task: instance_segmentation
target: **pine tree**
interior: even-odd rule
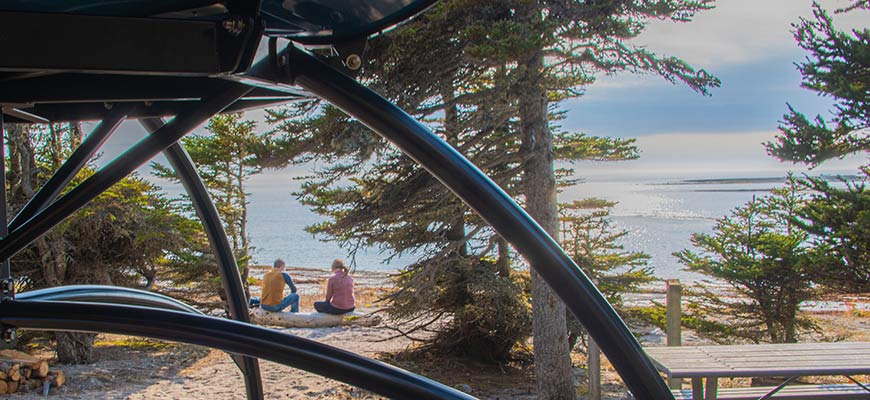
[[[511,194],[523,199],[528,212],[554,237],[558,238],[556,181],[559,171],[554,170],[555,128],[551,124],[559,101],[582,94],[582,87],[593,82],[595,74],[623,71],[656,73],[673,82],[681,81],[702,92],[719,82],[704,71],[696,71],[679,59],[659,56],[624,42],[639,35],[648,19],[688,20],[695,12],[709,7],[709,1],[667,1],[645,2],[600,1],[592,2],[562,1],[539,3],[507,1],[485,3],[453,0],[441,2],[416,19],[370,42],[368,54],[372,61],[366,64],[361,80],[419,117],[439,116],[437,121],[428,121],[450,142],[480,166]],[[353,214],[349,207],[329,209],[330,201],[356,198],[350,192],[326,189],[346,174],[366,174],[371,161],[391,157],[382,140],[362,137],[366,129],[329,108],[310,103],[294,110],[274,113],[275,120],[284,121],[278,130],[293,133],[274,142],[289,155],[308,154],[299,159],[335,160],[333,167],[320,173],[320,182],[305,189],[320,193],[325,206],[314,206],[334,217]],[[573,396],[563,305],[533,273],[532,298],[536,305],[535,342],[540,398],[555,398]],[[456,211],[452,218],[442,219],[438,236],[430,234],[422,242],[430,244],[433,237],[472,237],[479,232],[474,216]],[[418,183],[428,180],[402,168],[400,174],[384,172],[393,188],[401,180],[415,178]],[[279,165],[287,160],[271,152],[263,157],[264,162]],[[396,196],[404,192],[434,200],[430,192],[396,190]],[[341,229],[329,232],[344,240],[354,236]],[[445,210],[458,210],[458,202],[444,199]],[[314,115],[314,119],[300,123],[289,118]],[[589,143],[576,134],[578,142],[566,146],[582,147]],[[405,214],[422,212],[409,201]],[[371,237],[355,233],[363,245]],[[377,223],[397,223],[399,219],[373,221]],[[499,247],[495,243],[484,241],[483,246]],[[379,193],[366,189],[365,194]]]
[[[812,321],[799,315],[800,303],[813,298],[812,278],[814,269],[823,251],[809,244],[809,235],[794,224],[805,206],[805,198],[796,179],[790,178],[784,188],[775,189],[770,196],[760,199],[753,199],[717,221],[712,234],[693,234],[691,243],[701,251],[684,250],[674,254],[690,271],[704,274],[727,283],[738,296],[727,296],[701,287],[699,301],[690,303],[688,321],[700,332],[716,339],[743,338],[754,342],[795,343],[801,332],[814,328]]]
[[[834,99],[836,104],[829,122],[820,115],[811,120],[790,106],[782,124],[776,141],[767,144],[768,152],[778,159],[805,163],[814,166],[832,158],[840,158],[853,153],[870,151],[870,64],[870,28],[845,32],[837,30],[830,15],[815,2],[813,8],[814,19],[802,19],[795,26],[794,36],[799,46],[811,54],[806,61],[797,66],[804,80],[802,86],[819,94]],[[859,1],[839,12],[853,11],[860,12],[870,10],[870,5],[865,1]]]
[[[152,289],[157,276],[171,259],[190,250],[190,238],[182,227],[190,221],[177,213],[156,187],[135,175],[122,180],[13,257],[10,264],[14,276],[27,277],[28,289],[74,284],[105,284]],[[10,212],[20,210],[81,141],[81,133],[77,126],[52,125],[46,126],[16,124],[8,126],[6,134],[9,150],[7,165]],[[58,358],[63,362],[86,363],[93,361],[92,347],[94,335],[85,333],[56,332]],[[71,182],[74,186],[95,172],[94,167],[85,167]]]
[[[265,138],[255,133],[256,122],[242,119],[241,114],[222,114],[212,118],[206,127],[210,135],[190,135],[181,140],[196,165],[222,219],[241,274],[246,296],[250,297],[247,280],[252,249],[247,231],[248,214],[247,209],[249,203],[245,189],[246,182],[251,176],[261,172],[262,168],[254,163],[256,149],[262,149]],[[170,168],[156,163],[152,165],[156,176],[178,182],[177,174]],[[198,264],[195,259],[189,261]]]
[[[650,256],[641,252],[627,252],[619,242],[628,232],[624,230],[617,230],[612,226],[611,213],[615,203],[601,199],[589,198],[560,205],[560,218],[562,246],[568,254],[596,285],[599,290],[622,315],[622,294],[638,290],[642,284],[651,282],[655,279],[647,263]],[[585,331],[576,319],[568,312],[568,338],[569,348],[573,348]]]
[[[866,27],[848,32],[837,30],[830,15],[814,2],[812,19],[802,19],[795,26],[794,36],[799,46],[810,53],[806,61],[797,66],[803,77],[802,86],[819,94],[834,99],[835,105],[832,118],[827,120],[820,115],[810,119],[790,106],[775,141],[766,144],[769,154],[784,161],[802,162],[814,167],[830,159],[841,158],[850,154],[870,151],[870,53],[870,30]],[[828,257],[819,260],[819,268],[814,279],[838,291],[853,292],[866,292],[870,287],[870,251],[867,239],[867,211],[870,206],[870,194],[863,183],[842,182],[838,187],[821,178],[807,178],[801,183],[812,191],[812,199],[797,224],[813,235],[814,245],[825,250]],[[856,12],[865,14],[870,8],[870,1],[857,1],[836,12]],[[868,167],[862,167],[861,179],[867,180]]]

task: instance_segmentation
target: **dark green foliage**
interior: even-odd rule
[[[789,106],[789,114],[785,115],[776,142],[767,143],[768,152],[779,159],[805,163],[815,166],[826,160],[843,157],[852,153],[870,151],[870,138],[867,130],[870,126],[870,29],[856,30],[849,32],[838,31],[833,24],[832,19],[819,5],[814,3],[814,19],[803,19],[796,25],[794,36],[799,46],[811,53],[806,61],[797,66],[803,77],[802,86],[824,96],[833,98],[836,103],[830,123],[819,115],[812,120]],[[859,1],[841,11],[854,10],[862,11],[870,9],[865,1]]]
[[[619,240],[626,235],[628,231],[616,231],[611,225],[610,213],[615,203],[599,199],[584,199],[568,204],[562,204],[560,214],[562,246],[568,254],[592,280],[607,299],[621,314],[625,315],[622,305],[622,294],[638,290],[642,284],[654,281],[651,269],[646,267],[649,255],[639,252],[627,252],[622,245],[618,244]],[[568,321],[569,347],[573,348],[585,331],[577,320],[569,312]]]
[[[827,12],[815,3],[812,19],[803,19],[796,25],[794,35],[800,47],[808,51],[810,56],[798,66],[803,78],[803,87],[836,100],[833,116],[829,121],[818,115],[812,120],[789,106],[790,113],[785,115],[776,142],[767,143],[768,152],[779,159],[804,163],[815,166],[829,159],[840,158],[850,154],[870,151],[870,41],[870,28],[845,32],[837,30]],[[807,178],[802,184],[812,190],[812,196],[797,225],[814,236],[813,241],[822,256],[818,261],[818,269],[814,279],[835,290],[849,292],[863,292],[870,289],[870,252],[867,210],[869,205],[864,183],[843,182],[845,188],[832,185],[824,179]],[[858,12],[863,14],[870,9],[870,2],[859,0],[836,12]],[[866,166],[863,175],[867,177]]]
[[[853,182],[843,179],[837,182],[843,186],[836,186],[824,179],[807,179],[800,182],[812,191],[805,208],[800,211],[800,219],[796,222],[800,228],[813,235],[813,244],[818,248],[820,255],[813,279],[837,291],[853,293],[862,293],[870,290],[870,192],[864,182]],[[869,172],[865,166],[863,173],[865,182]]]
[[[163,198],[156,187],[133,175],[122,180],[39,238],[10,260],[13,276],[26,277],[29,289],[75,284],[107,284],[152,289],[158,276],[173,259],[188,252],[194,239],[184,226],[190,222],[177,213],[170,202]],[[24,125],[11,125],[6,132],[9,154],[6,161],[10,211],[19,211],[82,139],[78,126],[53,125],[48,127]],[[58,332],[56,336],[58,357],[62,362],[85,363],[92,361],[93,334]],[[94,173],[94,168],[86,167],[71,183],[75,185]]]
[[[436,331],[434,338],[417,338],[424,344],[416,350],[467,357],[486,362],[503,362],[511,358],[514,347],[525,340],[531,332],[531,312],[528,300],[528,277],[516,272],[506,276],[500,275],[495,261],[474,259],[469,257],[453,256],[440,259],[428,259],[408,267],[394,279],[399,290],[387,296],[390,306],[387,311],[394,320],[412,325],[411,329],[403,334],[414,337],[427,332]]]
[[[652,270],[646,266],[650,257],[646,253],[625,251],[623,246],[618,243],[628,232],[612,228],[610,215],[614,203],[598,199],[584,199],[568,204],[562,204],[561,219],[562,246],[567,253],[594,282],[610,303],[618,308],[622,305],[622,293],[636,291],[642,285],[653,281]]]
[[[648,19],[688,20],[695,12],[709,7],[708,1],[600,2],[550,1],[547,10],[526,1],[479,2],[464,0],[444,0],[410,22],[368,42],[367,59],[360,80],[429,125],[435,132],[465,155],[511,195],[521,201],[542,196],[554,202],[556,197],[540,191],[526,193],[527,170],[532,158],[543,153],[561,160],[590,160],[605,161],[637,158],[637,151],[632,141],[588,136],[578,132],[565,132],[554,124],[565,115],[555,106],[559,101],[582,94],[582,86],[592,83],[596,74],[623,71],[656,73],[671,81],[682,81],[702,93],[719,82],[704,71],[696,71],[676,58],[659,56],[625,42],[639,35]],[[453,274],[449,276],[490,281],[489,297],[501,298],[512,265],[508,246],[490,228],[426,172],[366,128],[337,110],[315,101],[269,112],[269,121],[277,125],[276,134],[257,152],[261,165],[272,167],[314,160],[320,168],[304,183],[300,199],[328,220],[307,229],[325,240],[334,240],[353,253],[363,246],[377,246],[389,256],[410,252],[420,255],[420,262],[408,267],[396,293],[386,304],[390,312],[406,312],[398,304],[416,300],[421,315],[443,315],[456,323],[473,324],[507,330],[489,330],[488,336],[516,340],[516,330],[466,317],[466,307],[476,307],[472,297],[460,296],[444,302],[450,309],[436,307],[450,292],[426,291],[426,297],[405,299],[400,296],[419,296],[415,285],[425,285],[447,269],[478,265],[487,259],[496,258],[496,272],[479,275]],[[521,112],[528,98],[545,99],[539,122],[548,137],[544,141],[530,135]],[[455,325],[436,334],[432,343],[453,343],[458,346],[454,351],[470,353],[473,342],[453,342],[454,332],[477,332],[481,327]],[[504,346],[480,346],[476,354],[483,359],[502,359]],[[572,169],[548,170],[540,180],[552,181],[574,175]],[[525,64],[529,58],[548,57],[547,67],[538,70]],[[481,348],[497,352],[489,355],[480,354]],[[412,323],[427,323],[422,317]]]
[[[196,165],[221,217],[241,274],[247,296],[249,293],[247,280],[252,249],[247,232],[247,218],[248,195],[245,191],[245,182],[253,175],[262,171],[262,167],[255,162],[255,151],[266,154],[270,151],[269,143],[265,140],[265,136],[254,133],[256,126],[255,122],[242,119],[242,114],[222,114],[212,118],[206,127],[210,135],[191,135],[182,139],[182,143]],[[208,282],[219,283],[215,278],[213,263],[200,257],[211,251],[202,247],[198,252],[174,259],[173,265],[177,284],[198,283],[208,277]],[[178,178],[173,169],[154,163],[153,167],[157,176],[179,182]]]
[[[133,176],[123,179],[12,259],[12,264],[16,274],[30,277],[32,288],[75,283],[91,283],[151,287],[161,266],[170,258],[185,251],[190,237],[183,228],[189,221],[177,213],[170,202],[161,195],[158,188],[138,177]],[[70,128],[53,125],[50,130],[35,126],[17,125],[9,130],[10,141],[14,143],[9,154],[8,170],[11,211],[19,210],[79,142],[70,138]],[[75,185],[94,173],[94,169],[86,167],[71,183]]]
[[[736,296],[714,291],[706,287],[698,287],[698,301],[691,306],[686,314],[693,318],[705,320],[708,327],[723,327],[721,334],[745,339],[755,342],[796,342],[798,335],[814,326],[808,318],[799,315],[799,303],[813,298],[812,277],[819,259],[819,249],[810,246],[808,234],[795,226],[794,222],[804,206],[798,183],[790,178],[786,187],[774,190],[772,195],[761,199],[755,199],[736,209],[728,216],[718,219],[712,234],[694,234],[690,240],[701,252],[686,250],[673,254],[691,271],[704,274],[728,284]]]

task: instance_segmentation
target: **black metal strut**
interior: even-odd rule
[[[411,399],[443,399],[470,400],[474,397],[429,379],[377,361],[337,348],[270,329],[235,321],[182,312],[124,305],[55,301],[18,301],[0,302],[0,323],[22,328],[48,330],[65,330],[91,332],[102,332],[149,337],[204,346],[272,361],[334,379],[392,398]]]
[[[214,98],[202,101],[198,107],[185,114],[178,115],[156,133],[146,137],[79,185],[28,220],[0,241],[0,260],[7,259],[25,247],[38,237],[46,232],[160,152],[173,144],[187,133],[249,92],[253,88],[243,85],[232,85],[225,91]]]
[[[15,230],[37,213],[45,209],[62,191],[127,117],[132,107],[126,104],[117,104],[110,112],[92,131],[66,161],[56,170],[52,176],[28,202],[9,224],[9,229]]]
[[[176,172],[190,198],[203,226],[219,265],[219,270],[231,318],[237,321],[249,323],[248,307],[237,264],[219,214],[191,158],[181,143],[177,142],[163,152]],[[231,356],[244,375],[247,394],[249,400],[262,399],[264,396],[258,360],[248,357]],[[139,123],[151,134],[158,132],[166,123],[160,118],[142,118]]]
[[[617,370],[636,398],[654,400],[673,399],[673,395],[660,377],[635,338],[615,311],[590,280],[550,236],[508,195],[460,153],[398,107],[356,81],[337,71],[311,54],[291,45],[277,56],[290,61],[286,69],[277,71],[270,68],[253,68],[249,73],[262,79],[298,85],[338,107],[390,141],[426,169],[474,210],[519,251],[530,263],[539,267],[538,272],[588,331]]]

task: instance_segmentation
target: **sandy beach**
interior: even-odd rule
[[[65,371],[68,383],[60,389],[53,389],[50,398],[75,399],[196,399],[206,400],[227,399],[246,399],[242,377],[236,366],[224,352],[189,345],[106,334],[98,336],[95,348],[97,361],[89,365],[75,365],[51,364]],[[409,339],[395,336],[394,331],[383,326],[369,327],[352,327],[275,329],[304,338],[313,340],[386,362],[426,376],[485,399],[535,399],[532,366],[527,362],[518,362],[505,367],[471,363],[463,360],[425,359],[404,360],[395,355],[413,344]],[[357,388],[304,371],[266,361],[261,361],[262,376],[267,399],[366,399],[379,397]],[[870,316],[859,310],[813,312],[830,336],[848,340],[867,340],[866,332],[870,331]],[[378,306],[374,299],[390,288],[389,272],[356,271],[354,275],[360,311],[377,312]],[[291,267],[290,271],[302,296],[301,311],[311,310],[313,301],[321,299],[328,270]],[[606,363],[602,375],[605,399],[619,399],[625,391],[618,376]],[[643,345],[664,345],[663,334],[659,329],[651,327],[636,327]],[[633,297],[636,302],[663,301],[664,292],[650,291]],[[574,369],[580,399],[586,394],[585,370],[579,367]],[[29,351],[44,358],[52,358],[51,347],[43,346]],[[684,332],[684,344],[707,343],[689,332]],[[22,394],[11,397],[19,399],[45,399],[35,394]],[[262,276],[264,270],[255,268],[250,275],[256,278]],[[585,365],[581,356],[575,354],[575,366]],[[252,295],[258,295],[258,288],[252,286]]]

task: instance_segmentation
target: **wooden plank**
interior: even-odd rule
[[[601,362],[600,358],[601,354],[600,349],[591,336],[588,336],[587,363],[589,394],[589,400],[601,400]]]
[[[870,392],[865,391],[857,385],[851,384],[826,384],[822,385],[800,385],[788,386],[780,390],[773,398],[778,399],[802,400],[821,399],[856,399],[870,399]],[[718,400],[755,400],[771,391],[774,387],[750,387],[748,388],[723,388],[718,391]],[[693,396],[692,392],[688,390],[675,390],[673,391],[676,400],[685,400],[700,399],[700,397]]]
[[[673,378],[713,375],[727,377],[749,376],[870,374],[870,342],[841,342],[836,343],[767,344],[759,345],[707,346],[677,347],[653,347],[645,349],[656,366]]]

